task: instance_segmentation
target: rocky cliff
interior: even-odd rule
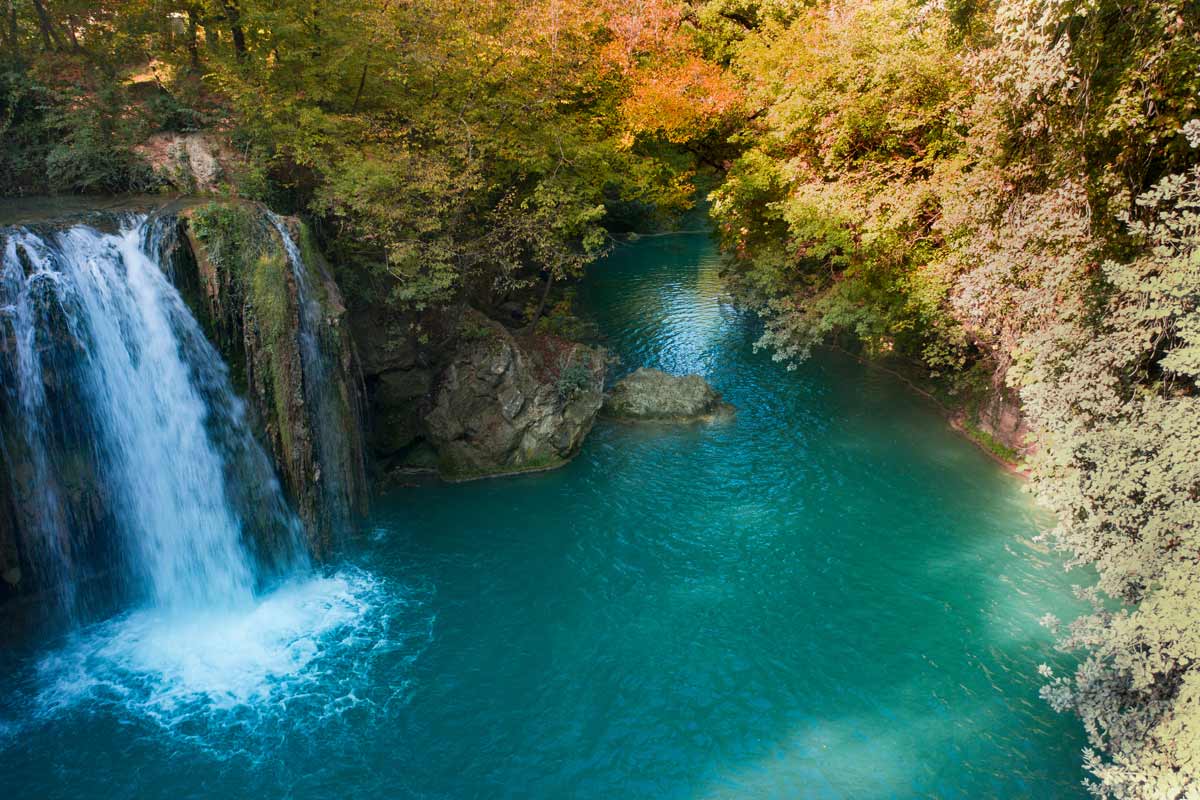
[[[422,418],[429,410],[433,385],[453,353],[456,341],[454,315],[445,313],[404,314],[376,304],[360,303],[352,306],[349,321],[362,366],[367,403],[367,445],[375,479],[381,481],[415,471],[430,471],[436,467],[436,453],[423,437]]]
[[[438,472],[444,479],[459,480],[558,467],[575,455],[592,426],[603,399],[605,360],[602,351],[548,335],[516,336],[500,324],[475,311],[469,311],[460,319],[457,350],[437,381],[432,408],[422,422],[428,439],[437,453]]]
[[[953,426],[998,460],[1013,468],[1017,468],[1033,448],[1027,423],[1023,414],[1020,400],[1016,392],[996,380],[963,401],[951,404],[950,421]]]
[[[363,308],[351,317],[363,360],[371,416],[369,443],[379,478],[386,481],[415,473],[432,473],[454,481],[554,468],[574,456],[591,427],[601,404],[606,362],[603,351],[546,334],[516,332],[476,310],[459,306],[412,317],[396,316],[375,308]]]
[[[164,259],[176,283],[230,366],[236,390],[250,401],[255,420],[283,478],[288,494],[310,533],[312,548],[317,555],[328,551],[338,529],[365,512],[368,496],[363,435],[361,376],[345,316],[345,303],[319,251],[297,220],[274,218],[256,204],[215,202],[180,210],[175,227],[164,239]],[[305,301],[319,305],[314,331],[305,331]],[[317,363],[304,350],[304,336],[313,336]],[[313,298],[301,297],[305,286]]]

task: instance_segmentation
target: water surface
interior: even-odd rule
[[[0,770],[7,796],[474,798],[1082,798],[1078,724],[1052,713],[1038,698],[1038,663],[1060,663],[1037,619],[1049,611],[1068,618],[1076,608],[1059,561],[1030,542],[1043,523],[1013,478],[949,430],[932,409],[889,376],[826,353],[793,372],[752,349],[755,324],[724,302],[712,246],[704,236],[675,236],[625,245],[592,273],[583,300],[626,370],[643,365],[704,374],[739,410],[728,425],[677,428],[600,423],[575,462],[556,472],[468,484],[400,490],[384,498],[343,562],[262,596],[250,613],[189,614],[138,610],[55,641],[0,655],[8,697],[0,703]]]

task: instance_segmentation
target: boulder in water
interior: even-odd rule
[[[721,396],[699,375],[674,376],[656,369],[641,368],[617,382],[604,404],[604,411],[609,416],[621,419],[679,422],[708,421],[732,414],[733,406],[723,402]]]

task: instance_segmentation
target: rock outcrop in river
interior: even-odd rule
[[[573,457],[592,426],[603,399],[605,360],[601,350],[547,335],[517,335],[477,311],[469,310],[462,317],[454,356],[438,378],[431,408],[423,423],[429,443],[436,449],[438,473],[445,479],[458,480],[553,468]]]
[[[656,369],[640,368],[615,384],[604,404],[605,414],[616,418],[630,420],[679,422],[707,421],[732,414],[734,409],[699,375],[674,376]]]

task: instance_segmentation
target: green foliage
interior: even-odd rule
[[[137,138],[126,121],[111,112],[121,101],[119,90],[106,84],[97,92],[59,98],[54,111],[47,116],[47,130],[57,135],[46,157],[46,171],[49,188],[54,192],[83,193],[111,193],[147,191],[156,187],[157,182],[150,167],[130,149],[130,143]]]
[[[609,204],[680,205],[677,171],[627,147],[615,122],[616,106],[627,89],[628,78],[606,61],[605,12],[568,9],[550,19],[538,3],[371,2],[322,8],[319,17],[309,2],[239,2],[245,48],[207,52],[210,85],[230,101],[246,151],[267,168],[253,175],[253,191],[261,196],[285,195],[322,218],[336,235],[339,261],[370,273],[360,279],[386,301],[417,310],[463,298],[528,289],[547,273],[554,281],[573,276],[605,251],[604,223]]]
[[[10,196],[37,190],[44,186],[46,157],[50,144],[44,120],[43,109],[47,101],[44,89],[34,81],[20,65],[10,61],[4,62],[0,77],[0,180],[0,194]]]
[[[486,324],[478,317],[472,315],[466,317],[461,321],[458,331],[460,337],[467,341],[484,341],[495,337],[495,331],[490,325]]]
[[[214,202],[194,209],[189,216],[192,233],[212,264],[218,269],[228,272],[245,293],[268,348],[285,348],[290,338],[288,267],[286,253],[274,230],[267,225],[261,213],[251,205],[225,202]]]
[[[538,334],[554,336],[569,341],[578,341],[594,339],[599,335],[595,325],[577,315],[574,304],[576,299],[574,288],[563,291],[559,299],[548,307],[537,321],[536,330]],[[532,302],[526,310],[527,317],[532,317],[536,310]]]
[[[734,258],[734,287],[768,322],[762,342],[784,360],[804,359],[812,346],[835,331],[850,331],[872,351],[902,353],[921,358],[937,370],[963,367],[969,346],[960,325],[945,309],[951,283],[939,270],[945,244],[940,227],[943,197],[965,163],[965,117],[970,101],[967,80],[954,62],[943,24],[917,27],[905,3],[881,2],[800,14],[788,25],[773,24],[741,43],[733,63],[749,84],[752,99],[764,109],[759,127],[745,135],[750,145],[712,196],[723,242]]]
[[[595,377],[595,370],[590,361],[590,356],[578,358],[573,350],[567,352],[565,358],[566,363],[560,366],[558,377],[555,384],[556,390],[560,398],[567,399],[590,386]]]
[[[197,131],[224,144],[222,171],[234,180],[229,190],[291,213],[310,213],[321,223],[323,245],[337,253],[341,276],[375,301],[418,310],[459,300],[482,302],[574,276],[606,250],[609,209],[649,216],[681,209],[690,201],[694,156],[669,143],[629,140],[619,109],[639,82],[638,71],[674,54],[685,39],[674,0],[653,1],[634,15],[614,0],[586,6],[550,0],[363,2],[314,5],[306,0],[109,0],[89,5],[73,0],[35,5],[14,0],[15,34],[0,24],[0,37],[15,39],[14,77],[5,84],[9,136],[0,152],[0,176],[27,191],[144,191],[155,183],[135,153],[153,131]]]
[[[1139,198],[1139,205],[1154,211],[1129,229],[1145,246],[1138,257],[1126,263],[1108,261],[1102,271],[1109,284],[1103,316],[1061,313],[1050,328],[1031,331],[1022,340],[1030,353],[1014,372],[1045,447],[1034,461],[1039,489],[1062,521],[1053,538],[1080,562],[1096,564],[1100,582],[1085,595],[1094,601],[1094,613],[1072,623],[1061,646],[1086,649],[1089,656],[1073,678],[1057,677],[1044,693],[1058,708],[1079,712],[1095,745],[1106,752],[1088,756],[1088,767],[1102,780],[1095,793],[1134,798],[1183,796],[1200,782],[1200,675],[1196,667],[1200,644],[1194,622],[1200,599],[1195,575],[1200,544],[1200,465],[1200,408],[1192,388],[1200,377],[1195,345],[1200,303],[1200,235],[1193,212],[1200,189],[1200,175],[1171,175]],[[1119,600],[1126,605],[1116,612],[1104,598]]]
[[[11,194],[47,192],[88,193],[142,192],[154,189],[158,184],[148,165],[131,149],[142,129],[141,120],[124,113],[128,99],[120,86],[102,77],[88,85],[60,83],[56,86],[43,83],[24,63],[8,62],[0,76],[0,131],[4,133],[0,150],[0,188]]]

